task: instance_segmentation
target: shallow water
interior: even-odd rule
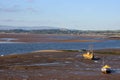
[[[67,43],[63,42],[58,42],[60,43],[56,42],[52,42],[40,43],[22,43],[16,42],[18,43],[14,42],[16,43],[12,42],[1,42],[0,45],[0,55],[4,55],[13,54],[25,53],[32,52],[38,50],[47,50],[45,49],[50,50],[55,50],[53,49],[59,50],[63,50],[67,49],[66,50],[68,49],[73,50],[88,49],[89,49],[88,47],[89,45],[93,45],[93,49],[99,49],[114,48],[120,48],[120,40],[105,40],[107,41],[97,42],[65,42]]]

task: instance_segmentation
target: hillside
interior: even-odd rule
[[[12,26],[0,25],[0,30],[13,30],[17,29],[28,30],[38,30],[51,29],[60,29],[60,28],[48,26]]]

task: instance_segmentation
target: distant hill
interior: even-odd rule
[[[73,30],[62,28],[53,27],[45,26],[35,26],[29,27],[25,26],[24,28],[24,26],[20,27],[19,25],[19,27],[15,26],[17,27],[13,26],[8,26],[0,25],[0,33],[30,33],[45,34],[75,34],[79,35],[80,34],[95,35],[96,36],[97,35],[101,35],[112,36],[112,38],[115,37],[115,39],[117,35],[117,37],[120,36],[120,30],[111,30],[97,31],[85,30],[87,31],[81,30]]]
[[[0,30],[12,30],[17,29],[30,30],[39,30],[52,29],[62,29],[60,28],[47,26],[30,26],[32,27],[26,26],[12,26],[0,25]]]

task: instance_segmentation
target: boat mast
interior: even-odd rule
[[[103,56],[102,65],[103,67],[105,64],[104,58]]]
[[[93,45],[89,45],[89,52],[93,53]]]

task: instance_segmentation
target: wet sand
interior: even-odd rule
[[[120,70],[120,57],[119,55],[109,54],[100,54],[96,53],[95,56],[96,57],[101,59],[95,60],[87,60],[82,57],[82,53],[80,52],[69,52],[65,51],[49,50],[43,51],[37,51],[32,53],[15,55],[1,56],[0,59],[0,79],[3,80],[119,80]],[[105,63],[110,64],[114,72],[110,74],[105,74],[101,73],[100,69],[102,66],[103,56],[105,59]]]

